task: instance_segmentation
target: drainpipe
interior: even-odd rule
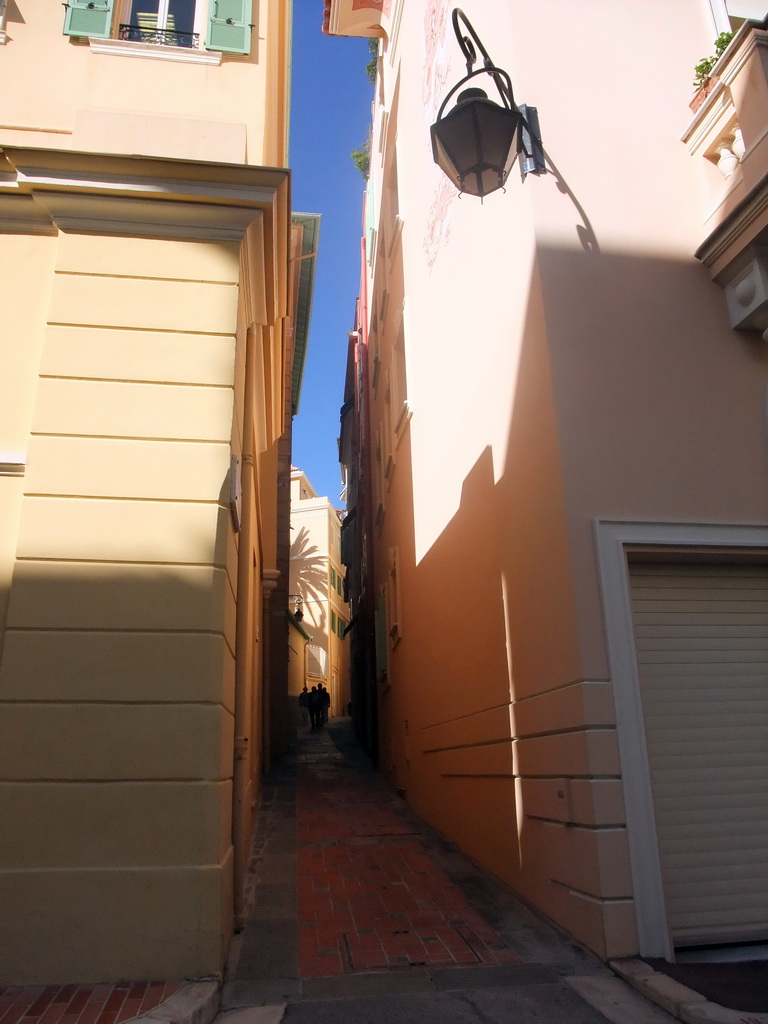
[[[249,328],[246,337],[243,428],[241,461],[242,513],[237,558],[235,684],[232,836],[234,856],[234,914],[236,930],[242,929],[244,922],[244,887],[252,825],[252,802],[249,791],[254,753],[252,749],[251,719],[253,646],[256,639],[252,633],[254,591],[253,586],[254,492],[254,454],[253,450],[255,390],[254,353],[260,332],[259,328]]]

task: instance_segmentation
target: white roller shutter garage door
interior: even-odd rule
[[[637,661],[668,922],[674,946],[755,940],[768,938],[768,565],[679,563],[629,561]]]

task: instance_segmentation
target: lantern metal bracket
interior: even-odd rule
[[[452,92],[473,76],[482,73],[488,73],[493,77],[499,93],[505,106],[512,110],[516,109],[511,82],[508,73],[495,66],[490,56],[467,17],[461,9],[455,7],[452,13],[452,22],[455,34],[466,60],[467,76],[455,88]],[[478,61],[473,40],[482,55],[484,64],[483,68],[473,72],[474,65]],[[463,35],[459,23],[459,19],[463,22],[472,38]]]

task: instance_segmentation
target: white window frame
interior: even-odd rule
[[[195,0],[195,11],[193,32],[202,36],[202,29],[204,25],[203,12],[207,13],[208,5],[208,0]],[[171,0],[158,0],[158,30],[166,30],[166,26]],[[123,0],[118,7],[119,14],[118,24],[123,23],[130,15],[134,0]]]
[[[200,46],[196,48],[177,46],[166,46],[160,44],[118,39],[114,36],[107,38],[89,38],[89,44],[91,52],[110,55],[211,65],[217,66],[222,64],[222,51],[209,50],[204,47],[204,31],[211,0],[196,0],[194,32],[200,36]],[[119,31],[119,24],[128,23],[132,0],[118,0],[115,9],[116,19],[113,23],[112,33]],[[163,9],[167,18],[169,0],[160,0],[159,11]]]
[[[594,524],[610,676],[615,701],[618,739],[640,956],[674,959],[664,896],[637,666],[628,573],[627,550],[632,547],[649,546],[673,551],[687,548],[706,549],[768,549],[768,525],[711,524],[597,519]]]
[[[707,0],[715,37],[721,33],[732,31],[730,17],[759,20],[764,16],[765,8],[761,3],[752,3],[747,0],[740,1],[736,0]]]

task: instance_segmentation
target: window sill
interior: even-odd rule
[[[119,56],[166,60],[207,65],[221,65],[222,55],[220,51],[199,50],[183,47],[167,46],[115,39],[89,38],[90,52]]]

